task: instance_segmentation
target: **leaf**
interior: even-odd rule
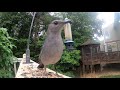
[[[0,45],[0,54],[1,52],[0,56],[0,60],[1,58],[0,63],[0,67],[4,69],[1,69],[0,72],[0,77],[10,77],[12,73],[12,69],[11,71],[12,67],[13,61],[12,63],[13,58],[13,54],[12,49],[14,45],[10,42],[12,41],[9,41],[10,36],[9,35],[6,28],[0,28],[0,42],[1,40]]]

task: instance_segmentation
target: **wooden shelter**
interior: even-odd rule
[[[92,71],[93,68],[93,65],[99,63],[98,57],[97,53],[100,53],[100,43],[95,41],[96,40],[90,39],[84,43],[80,46],[80,49],[82,53],[81,52],[82,60],[82,66],[83,74],[86,70],[89,71],[89,69],[92,73],[93,69]]]
[[[112,51],[108,52],[102,51],[100,49],[100,43],[95,41],[91,39],[89,39],[89,40],[82,44],[80,47],[82,59],[81,58],[82,65],[82,69],[83,73],[86,71],[88,71],[92,73],[94,70],[95,72],[95,65],[100,65],[100,69],[102,72],[103,68],[103,64],[104,65],[112,63],[120,63],[120,51]]]

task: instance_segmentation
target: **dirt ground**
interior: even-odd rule
[[[100,78],[102,76],[117,75],[120,75],[120,64],[109,64],[105,66],[104,67],[104,68],[102,72],[95,72],[87,74],[84,74],[86,75],[79,77],[82,78]]]

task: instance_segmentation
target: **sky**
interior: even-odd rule
[[[114,18],[114,12],[98,12],[98,17],[99,19],[103,19],[105,22],[103,26],[103,28],[111,24],[112,22],[113,24]],[[51,15],[55,14],[53,13],[55,12],[51,12]],[[58,11],[58,13],[59,13],[59,12]]]
[[[98,16],[99,19],[104,20],[104,25],[103,23],[102,28],[104,28],[108,26],[114,22],[114,12],[97,12],[99,13]],[[98,37],[99,40],[101,41],[105,40],[104,39],[103,35],[102,37]]]
[[[104,20],[105,23],[103,24],[102,28],[104,28],[109,25],[113,23],[114,21],[114,12],[97,12],[99,13],[98,18]]]

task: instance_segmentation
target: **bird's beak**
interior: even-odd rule
[[[63,22],[66,24],[69,23],[72,23],[71,20],[68,20]]]

